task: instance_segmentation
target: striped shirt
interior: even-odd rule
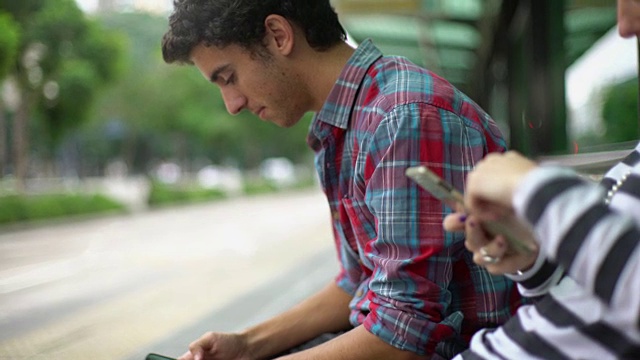
[[[500,325],[513,314],[521,299],[514,283],[502,276],[492,276],[473,263],[471,254],[465,249],[463,235],[443,232],[442,218],[451,211],[404,175],[406,167],[424,164],[461,190],[464,186],[465,174],[488,152],[504,150],[504,142],[497,126],[489,116],[466,96],[443,79],[399,57],[385,57],[369,40],[360,45],[346,65],[321,110],[316,114],[310,128],[308,143],[316,153],[316,167],[330,206],[334,234],[341,270],[336,279],[337,285],[353,296],[350,319],[354,326],[363,325],[368,331],[397,348],[421,354],[431,354],[440,342],[438,352],[450,354],[467,347],[472,333],[483,327]]]
[[[606,173],[601,186],[590,183],[568,170],[542,167],[528,174],[515,196],[514,205],[520,217],[532,225],[541,245],[541,255],[532,270],[514,279],[520,281],[519,286],[523,295],[544,296],[534,305],[527,305],[520,308],[517,315],[501,329],[481,331],[473,338],[471,350],[459,358],[466,359],[640,359],[640,227],[640,143],[629,156]]]

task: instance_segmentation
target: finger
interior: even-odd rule
[[[466,214],[458,212],[447,215],[443,221],[443,226],[446,231],[450,231],[454,232],[465,231],[465,222],[467,218]]]
[[[486,268],[490,273],[495,274],[515,273],[520,270],[531,268],[537,257],[537,253],[526,255],[510,251],[506,238],[502,235],[498,235],[489,243],[479,250],[479,257],[474,256],[474,262]]]
[[[193,357],[190,351],[188,351],[185,353],[176,360],[193,360]]]
[[[518,256],[507,255],[494,264],[481,265],[486,268],[488,272],[492,274],[497,275],[508,273],[512,274],[523,268],[523,261],[522,257]],[[532,259],[531,265],[532,263],[536,259]],[[524,262],[528,264],[528,262]]]
[[[203,350],[201,345],[200,345],[199,341],[197,341],[192,343],[189,347],[190,351],[189,352],[192,356],[193,360],[202,360],[204,356],[204,350]]]
[[[492,257],[497,258],[504,258],[505,255],[508,248],[505,239],[503,235],[497,235],[483,246],[481,248],[484,252]]]
[[[484,245],[490,241],[486,236],[484,231],[479,225],[478,218],[474,216],[469,216],[465,224],[465,247],[470,251],[475,253]]]
[[[476,216],[482,221],[495,221],[504,217],[512,213],[513,209],[510,207],[506,207],[500,204],[478,197],[473,197],[469,199],[469,211]]]
[[[504,243],[504,238],[498,234],[494,239],[478,249],[478,251],[474,253],[474,261],[479,265],[487,267],[501,267],[501,263],[505,257],[506,253],[506,247]]]

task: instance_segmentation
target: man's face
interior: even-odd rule
[[[245,108],[255,114],[263,120],[268,121],[282,127],[290,127],[296,124],[309,108],[309,99],[305,99],[300,85],[283,64],[281,59],[274,57],[265,58],[257,55],[253,56],[246,50],[236,45],[230,45],[224,48],[210,47],[200,44],[191,51],[191,59],[205,78],[219,86],[227,109],[230,114],[236,114]]]
[[[618,16],[618,27],[620,35],[624,37],[640,36],[640,0],[618,0],[617,8]]]

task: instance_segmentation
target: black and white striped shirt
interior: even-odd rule
[[[473,337],[470,349],[456,359],[640,359],[640,220],[640,143],[631,154],[607,172],[601,186],[587,182],[570,170],[558,168],[540,167],[527,176],[515,195],[514,206],[519,216],[531,224],[540,243],[540,256],[534,267],[525,274],[513,277],[523,295],[532,297],[543,296],[535,304],[522,306],[513,318],[500,328],[483,330]]]

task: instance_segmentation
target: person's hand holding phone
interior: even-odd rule
[[[478,217],[466,214],[464,211],[458,211],[445,217],[443,224],[446,231],[457,232],[465,231],[465,247],[474,254],[473,259],[475,263],[484,267],[492,274],[516,273],[528,269],[534,264],[538,254],[537,247],[529,253],[525,253],[513,250],[510,246],[510,244],[503,235],[491,235],[481,226],[481,221]],[[508,225],[513,228],[518,227],[519,230],[514,230],[522,240],[530,243],[535,244],[535,239],[529,230],[523,227],[521,223],[515,224]],[[513,217],[511,221],[519,221]]]
[[[482,220],[478,220],[478,224],[487,238],[494,239],[498,233],[508,246],[502,250],[507,254],[515,252],[528,258],[537,253],[537,245],[533,239],[528,228],[515,217],[511,208],[500,204],[489,206],[484,202],[477,202],[483,205]],[[460,213],[474,214],[466,205],[464,196],[453,186],[425,166],[413,166],[406,169],[406,175],[446,205]],[[484,262],[477,262],[482,265],[496,263],[501,259],[502,253],[498,256],[487,251],[488,247],[484,246],[480,248],[481,254],[475,258],[481,258]]]
[[[456,213],[448,215],[444,220],[443,225],[447,231],[466,231],[465,247],[474,253],[474,261],[480,265],[485,266],[489,272],[496,274],[511,273],[525,270],[533,265],[538,255],[537,243],[534,235],[527,226],[517,219],[512,206],[513,194],[526,175],[538,165],[515,152],[489,154],[482,160],[467,177],[467,183],[464,196],[465,200],[465,208],[458,207]],[[488,221],[497,223],[509,229],[510,236],[517,239],[522,243],[531,245],[530,252],[515,251],[510,246],[513,242],[506,241],[504,235],[493,235],[487,232],[484,226]]]
[[[537,164],[514,151],[503,153],[491,153],[481,160],[467,176],[464,197],[464,202],[467,209],[484,220],[491,220],[501,216],[506,216],[513,213],[512,203],[514,192],[528,173],[536,168]]]

